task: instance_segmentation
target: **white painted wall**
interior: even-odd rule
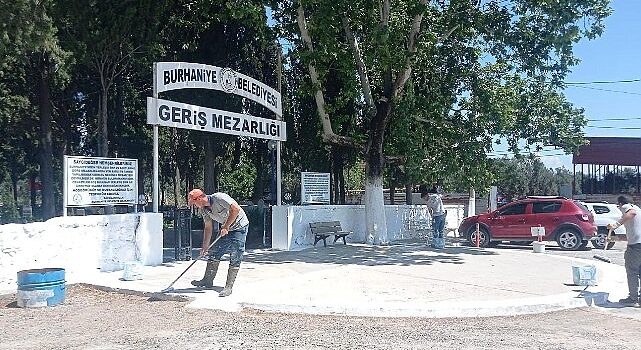
[[[74,276],[99,271],[109,271],[122,270],[126,261],[139,260],[144,265],[153,266],[162,264],[163,255],[162,228],[162,213],[138,213],[136,214],[55,217],[45,222],[25,224],[14,224],[0,225],[0,291],[13,290],[17,288],[16,284],[17,272],[26,269],[53,268],[65,268],[66,280],[75,280]]]
[[[367,234],[365,224],[365,205],[312,205],[308,206],[272,206],[272,248],[282,250],[298,250],[310,247],[314,242],[314,237],[309,228],[309,222],[330,221],[340,221],[343,230],[354,232],[346,238],[348,242],[354,242],[363,243],[367,241]],[[385,205],[385,212],[387,228],[387,234],[390,241],[415,238],[424,234],[431,227],[429,214],[425,205]],[[464,216],[464,205],[446,205],[445,208],[448,212],[446,226],[450,230],[455,230]],[[328,238],[327,243],[333,245],[333,239]],[[335,244],[343,244],[341,239]],[[322,241],[316,244],[322,244]]]

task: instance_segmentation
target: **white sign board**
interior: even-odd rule
[[[138,196],[138,163],[137,159],[88,157],[64,156],[64,194],[66,207],[90,206],[95,205],[136,204]]]
[[[330,203],[330,173],[305,172],[301,172],[301,204],[321,203],[326,204]]]
[[[535,237],[537,236],[541,236],[541,237],[545,236],[545,229],[546,228],[538,226],[540,227],[531,227],[531,236]]]
[[[256,117],[249,115],[225,111],[149,97],[147,97],[147,123],[149,124],[204,131],[275,140],[286,141],[286,123],[282,121]]]
[[[156,62],[155,67],[154,86],[156,86],[158,93],[171,90],[189,88],[198,88],[223,91],[227,93],[232,93],[252,100],[262,105],[271,110],[278,115],[282,117],[282,109],[281,94],[274,89],[255,79],[235,71],[229,68],[224,68],[202,64],[182,62]]]

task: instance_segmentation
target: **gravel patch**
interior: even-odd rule
[[[641,321],[601,312],[595,308],[585,308],[545,314],[507,317],[457,319],[379,318],[266,313],[252,310],[239,313],[228,313],[211,310],[187,308],[187,300],[180,298],[164,298],[154,294],[137,293],[122,290],[118,291],[86,285],[67,285],[66,302],[60,306],[41,308],[17,308],[14,294],[0,296],[0,349],[214,349],[433,349],[598,349],[639,349],[639,332]]]

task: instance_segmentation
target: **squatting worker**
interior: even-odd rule
[[[618,301],[622,304],[634,305],[639,303],[640,293],[641,255],[641,209],[637,206],[633,204],[629,197],[620,195],[617,199],[617,203],[623,215],[615,224],[608,224],[608,229],[615,229],[624,224],[626,231],[627,248],[624,254],[624,258],[628,284],[629,296]]]
[[[219,192],[207,196],[201,189],[194,189],[188,193],[188,205],[198,207],[204,222],[204,233],[200,258],[208,254],[208,260],[204,276],[201,280],[195,280],[191,282],[194,286],[211,288],[222,257],[225,253],[230,253],[230,261],[225,288],[218,295],[222,297],[230,295],[242,261],[245,248],[245,243],[249,225],[248,219],[244,211],[236,201],[227,194]],[[221,224],[219,241],[208,251],[213,229],[213,220]]]

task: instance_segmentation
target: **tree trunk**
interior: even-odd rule
[[[37,175],[34,171],[29,173],[30,193],[30,205],[34,208],[36,207],[37,203],[36,204],[37,195],[37,191],[35,187],[36,187]]]
[[[257,170],[256,179],[252,191],[252,196],[251,201],[254,203],[258,203],[258,201],[264,197],[266,184],[268,178],[270,185],[271,183],[272,169],[264,159],[269,158],[269,164],[272,164],[272,151],[268,150],[267,143],[258,141],[255,145],[255,150],[251,156],[252,162]],[[270,187],[270,193],[273,197],[271,193],[271,186]]]
[[[178,156],[177,151],[179,146],[178,143],[178,134],[176,128],[171,128],[171,135],[173,148],[172,152],[173,154],[174,176],[173,186],[174,198],[174,205],[177,209],[180,206],[182,197],[180,188],[181,186],[181,178],[178,161]]]
[[[366,242],[370,244],[384,244],[388,243],[386,220],[384,206],[384,202],[382,181],[382,177],[373,177],[368,174],[366,180],[364,199],[365,209],[365,215],[367,235]]]
[[[346,202],[345,180],[344,173],[344,163],[341,163],[341,169],[339,173],[338,172],[339,182],[339,193],[340,199],[339,204],[345,204]]]
[[[406,204],[409,205],[413,204],[412,196],[413,188],[412,184],[407,184],[406,183],[405,188]]]
[[[46,63],[42,64],[39,79],[39,94],[38,98],[40,121],[40,145],[39,150],[40,172],[40,178],[42,185],[42,196],[41,213],[43,220],[47,220],[55,216],[54,182],[53,173],[53,158],[52,135],[51,129],[52,109],[50,98],[50,88],[48,82],[48,77]]]
[[[100,127],[99,125],[100,134],[98,152],[101,157],[108,157],[108,120],[107,115],[108,111],[107,104],[107,100],[108,88],[103,86],[100,99],[101,99],[100,106]]]
[[[391,205],[395,205],[395,195],[396,189],[395,185],[393,181],[390,181],[389,191],[390,203]]]
[[[203,190],[207,193],[211,193],[215,192],[215,182],[214,178],[215,170],[215,161],[214,142],[212,136],[211,138],[208,133],[204,138],[205,150],[204,173],[204,186]]]
[[[383,148],[385,121],[389,113],[388,105],[380,107],[383,110],[378,112],[377,117],[372,120],[371,125],[371,132],[365,156],[366,163],[365,196],[365,214],[367,234],[367,243],[374,244],[386,244],[389,242],[387,233],[387,229],[384,205],[383,182],[383,169],[384,165]]]
[[[343,152],[342,148],[338,147],[332,147],[332,170],[331,168],[332,174],[333,190],[332,192],[333,198],[332,204],[344,204],[344,192],[342,187],[342,183],[343,161]]]
[[[18,176],[13,171],[11,174],[11,183],[13,199],[13,203],[14,209],[15,209],[19,210],[18,195]]]

